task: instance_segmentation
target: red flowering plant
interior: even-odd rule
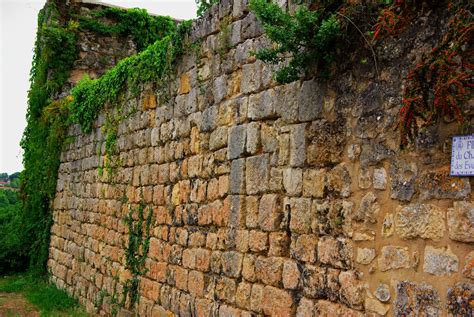
[[[403,94],[403,105],[400,111],[400,118],[398,124],[401,137],[401,147],[405,146],[416,137],[420,127],[434,123],[441,117],[448,116],[457,120],[461,125],[464,121],[461,105],[469,98],[470,90],[474,85],[473,81],[474,77],[473,51],[470,47],[474,33],[474,25],[472,13],[465,8],[458,8],[448,24],[448,30],[440,44],[430,52],[423,54],[419,63],[408,73]]]

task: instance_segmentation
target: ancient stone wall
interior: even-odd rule
[[[309,79],[278,86],[272,78],[274,68],[254,59],[251,52],[269,44],[254,16],[246,10],[246,0],[223,1],[194,23],[191,40],[198,40],[201,48],[181,58],[176,79],[169,83],[170,98],[162,98],[163,88],[155,90],[153,85],[138,97],[128,97],[115,106],[129,114],[118,126],[118,156],[105,157],[103,129],[113,108],[102,113],[91,134],[83,134],[76,125],[69,132],[74,139],[62,155],[54,208],[54,220],[48,266],[54,283],[78,298],[92,312],[109,315],[120,312],[124,285],[132,276],[125,266],[130,234],[125,218],[141,201],[153,214],[144,273],[139,278],[139,301],[135,310],[141,316],[361,316],[365,315],[414,316],[468,315],[472,313],[474,266],[474,209],[470,178],[449,177],[451,136],[458,132],[456,125],[444,123],[424,131],[411,149],[400,151],[396,123],[401,102],[402,79],[420,50],[430,48],[437,40],[446,17],[439,13],[415,22],[401,38],[389,40],[378,48],[379,75],[371,62],[361,62],[360,55],[348,56],[351,66],[331,80],[325,82]],[[105,160],[114,160],[114,170],[103,171]]]

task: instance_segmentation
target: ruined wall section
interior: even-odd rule
[[[76,125],[69,131],[74,140],[62,154],[54,209],[49,268],[54,283],[78,298],[92,312],[110,315],[118,311],[124,285],[132,276],[124,267],[129,234],[124,220],[132,208],[142,201],[154,212],[145,273],[140,278],[140,300],[136,309],[140,316],[176,315],[181,316],[362,316],[366,313],[397,316],[423,312],[435,316],[451,313],[466,316],[472,311],[474,218],[470,178],[449,177],[450,136],[458,132],[456,126],[445,123],[423,132],[412,150],[399,151],[398,132],[394,128],[401,101],[401,87],[404,74],[422,47],[430,47],[435,40],[441,17],[436,16],[416,22],[402,38],[389,41],[379,49],[380,80],[375,80],[375,68],[352,55],[353,66],[328,82],[305,80],[279,86],[272,80],[273,68],[254,59],[251,52],[268,44],[253,14],[247,12],[245,0],[222,1],[194,24],[191,39],[201,44],[199,50],[184,57],[178,66],[178,75],[170,84],[171,98],[162,98],[163,90],[148,89],[138,98],[128,97],[116,106],[132,114],[118,125],[118,157],[104,158],[103,130],[108,112],[102,113],[91,134],[83,134]],[[100,171],[106,158],[118,163],[112,176]]]

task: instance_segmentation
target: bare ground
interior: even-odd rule
[[[14,293],[0,293],[0,317],[39,317],[40,313],[35,307],[26,300],[22,294]]]

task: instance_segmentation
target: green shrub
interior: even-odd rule
[[[257,58],[272,64],[278,64],[283,65],[276,74],[276,80],[280,83],[288,83],[300,78],[311,64],[318,66],[320,75],[324,75],[335,58],[335,52],[338,45],[338,40],[341,36],[341,27],[335,13],[322,10],[311,11],[305,6],[298,7],[294,15],[286,12],[274,3],[270,3],[266,0],[250,0],[250,8],[262,23],[267,36],[274,42],[275,46],[271,48],[261,50],[256,53]],[[289,54],[290,59],[287,65],[283,66]]]
[[[21,204],[18,199],[17,192],[10,190],[0,190],[0,264],[0,274],[4,274],[8,272],[16,272],[24,270],[28,264],[28,260],[26,255],[26,251],[24,235],[22,233]]]

